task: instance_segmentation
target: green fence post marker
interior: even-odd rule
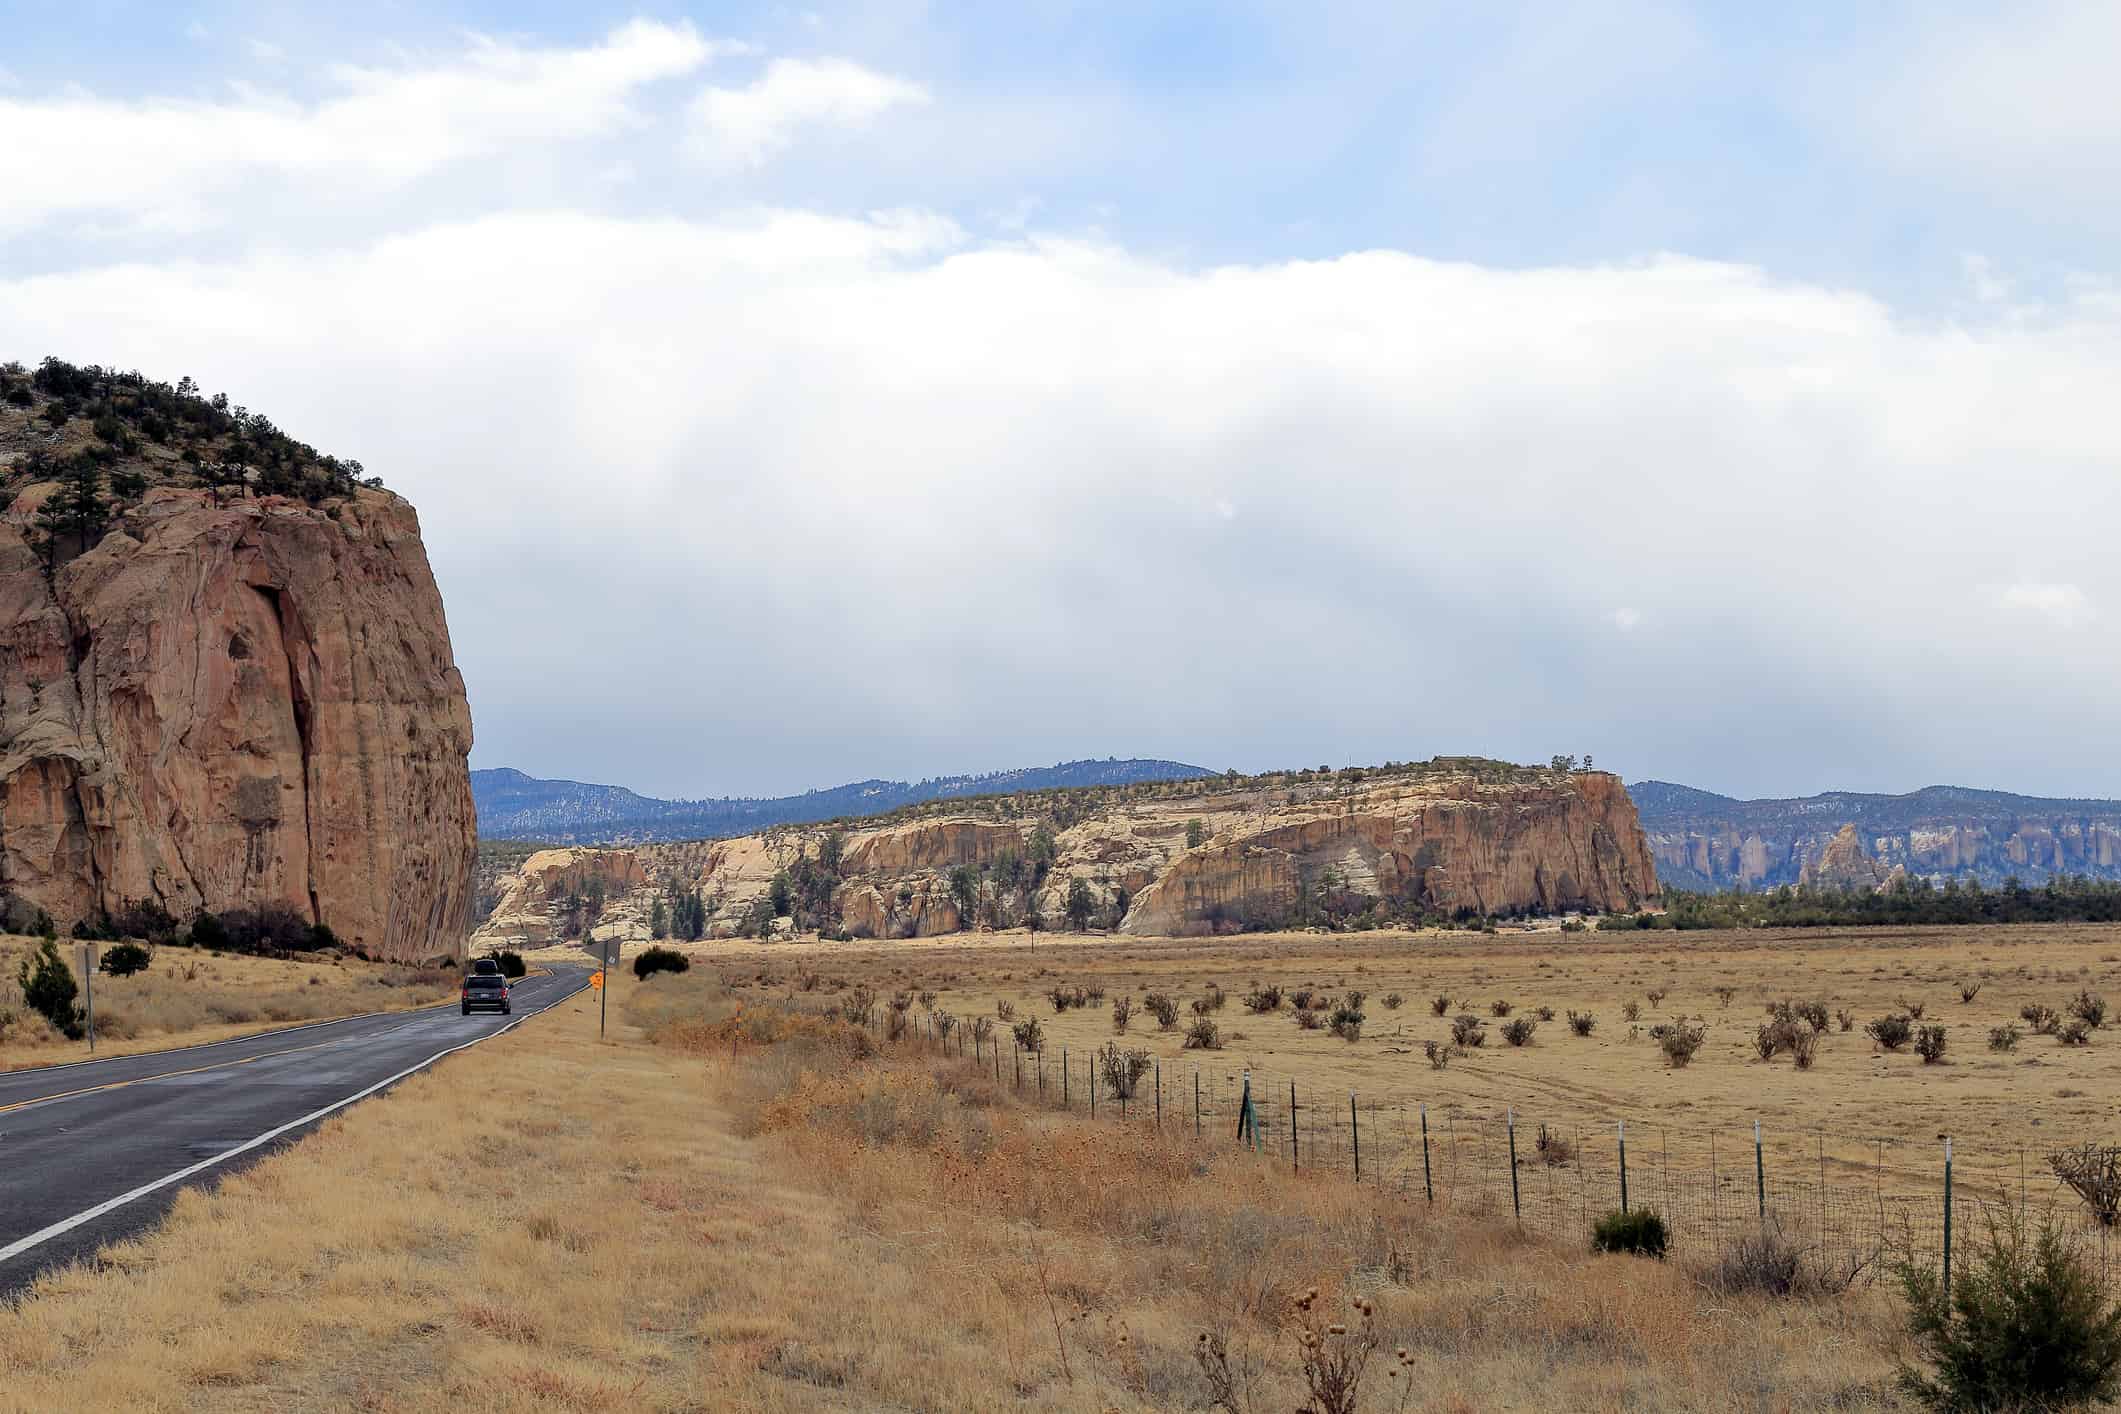
[[[1760,1121],[1756,1119],[1755,1125],[1756,1173],[1756,1187],[1759,1217],[1764,1221],[1766,1214],[1765,1206],[1764,1163]]]
[[[1517,1166],[1517,1153],[1515,1141],[1514,1107],[1506,1111],[1506,1128],[1507,1128],[1513,1201],[1513,1214],[1521,1227],[1521,1199]]]
[[[1355,1092],[1350,1092],[1349,1098],[1350,1104],[1351,1130],[1354,1176],[1354,1181],[1359,1184],[1361,1175],[1359,1122]]]
[[[1434,1200],[1430,1153],[1429,1130],[1425,1103],[1420,1106],[1420,1111],[1425,1194],[1427,1202],[1432,1206]]]
[[[1620,1209],[1624,1215],[1629,1209],[1627,1182],[1626,1152],[1625,1143],[1625,1120],[1620,1120],[1618,1125],[1619,1180],[1620,1192]]]

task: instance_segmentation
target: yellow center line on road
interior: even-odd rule
[[[0,1114],[170,1078],[199,1074],[255,1062],[260,1060],[310,1051],[354,1040],[371,1040],[403,1030],[402,1024],[370,1037],[335,1037],[322,1041],[203,1066],[101,1084],[0,1105]],[[443,1010],[446,1004],[421,1010]],[[407,1014],[417,1019],[420,1012]],[[132,1058],[117,1057],[114,1062]]]
[[[343,1042],[346,1038],[333,1039],[213,1064],[106,1083],[0,1105],[0,1114],[63,1100],[125,1088],[164,1079],[198,1074],[253,1063],[260,1060],[318,1049]]]

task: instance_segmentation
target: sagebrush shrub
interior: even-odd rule
[[[2021,1038],[2021,1033],[2015,1025],[2007,1024],[1991,1028],[1988,1033],[1988,1046],[1992,1051],[2007,1052],[2014,1050]]]
[[[1398,992],[1389,992],[1381,998],[1382,1005],[1389,1010],[1396,1010],[1403,1004],[1404,998]]]
[[[1541,1123],[1535,1142],[1535,1152],[1542,1162],[1550,1166],[1561,1166],[1571,1161],[1575,1154],[1574,1142],[1557,1132],[1551,1131]]]
[[[1143,1006],[1156,1020],[1160,1030],[1173,1030],[1176,1026],[1179,1015],[1177,1002],[1166,994],[1151,992],[1144,997]]]
[[[1623,1002],[1621,1009],[1624,1020],[1631,1022],[1639,1021],[1640,1013],[1640,1003],[1631,999]]]
[[[2055,1034],[2059,1043],[2066,1045],[2083,1045],[2088,1043],[2091,1032],[2091,1025],[2082,1018],[2073,1017],[2060,1025]]]
[[[1218,1050],[1223,1047],[1217,1023],[1209,1017],[1197,1017],[1186,1030],[1182,1042],[1182,1049]]]
[[[1441,1017],[1447,1014],[1450,1008],[1452,999],[1447,995],[1440,995],[1431,999],[1430,1004],[1434,1015]]]
[[[1529,1043],[1537,1027],[1537,1021],[1530,1017],[1519,1017],[1506,1022],[1501,1028],[1501,1033],[1508,1044],[1514,1047],[1523,1047]]]
[[[1260,1014],[1270,1013],[1279,1009],[1283,1000],[1283,993],[1279,987],[1270,985],[1256,988],[1244,997],[1244,1004],[1249,1011]]]
[[[2070,1015],[2082,1020],[2090,1027],[2095,1029],[2101,1026],[2107,1009],[2103,996],[2081,989],[2069,1004]]]
[[[1509,1016],[1513,1009],[1512,1003],[1506,1000],[1498,999],[1491,1003],[1490,1010],[1492,1015],[1497,1018],[1505,1018]]]
[[[1598,1220],[1593,1229],[1592,1246],[1595,1251],[1609,1253],[1628,1253],[1663,1258],[1668,1244],[1667,1228],[1661,1217],[1649,1209],[1611,1210]]]
[[[1597,1025],[1597,1016],[1591,1012],[1580,1013],[1572,1009],[1567,1012],[1567,1023],[1576,1036],[1585,1037],[1591,1035]]]
[[[1982,987],[1982,982],[1961,983],[1959,993],[1964,1004],[1970,1004],[1978,995]]]
[[[1014,1024],[1012,1032],[1015,1043],[1020,1049],[1036,1053],[1043,1049],[1044,1037],[1040,1021],[1035,1016]]]
[[[1476,1016],[1466,1013],[1454,1018],[1452,1026],[1452,1042],[1461,1047],[1478,1047],[1484,1045],[1485,1033],[1485,1024]]]
[[[1122,993],[1113,999],[1111,1006],[1111,1020],[1114,1032],[1118,1034],[1124,1034],[1129,1026],[1133,1010],[1133,1001],[1129,995]]]
[[[1433,1069],[1442,1070],[1448,1066],[1453,1050],[1451,1045],[1428,1039],[1424,1044],[1424,1054]]]
[[[2035,1034],[2053,1034],[2057,1029],[2061,1020],[2060,1013],[2042,1003],[2029,1003],[2020,1009],[2020,1018],[2028,1023]]]
[[[1910,1017],[1904,1014],[1891,1014],[1874,1020],[1866,1025],[1865,1031],[1879,1046],[1888,1051],[1897,1051],[1912,1038],[1914,1029]]]
[[[1350,992],[1331,1012],[1329,1024],[1332,1033],[1349,1043],[1359,1040],[1365,1014],[1360,1008],[1361,992]]]
[[[1705,1042],[1706,1026],[1690,1026],[1682,1020],[1675,1025],[1661,1029],[1664,1033],[1657,1038],[1663,1054],[1671,1068],[1685,1068]]]
[[[632,966],[637,979],[645,979],[659,972],[683,973],[689,970],[689,960],[682,954],[673,950],[656,946],[651,946],[637,955]]]
[[[1941,1025],[1925,1025],[1919,1029],[1914,1042],[1915,1050],[1925,1064],[1935,1064],[1941,1060],[1946,1050],[1947,1044],[1946,1028]]]

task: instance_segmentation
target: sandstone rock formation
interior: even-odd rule
[[[559,940],[554,905],[574,894],[599,889],[606,898],[621,898],[648,880],[636,851],[625,849],[602,850],[575,848],[556,848],[532,853],[504,883],[501,899],[482,927],[482,932],[523,944],[540,945]]]
[[[1307,900],[1360,909],[1365,899],[1399,920],[1493,913],[1628,910],[1657,902],[1657,876],[1627,794],[1615,776],[1449,760],[1377,770],[1169,782],[1100,792],[1052,792],[951,803],[843,828],[824,921],[857,936],[919,938],[977,927],[1020,927],[1034,910],[1048,928],[1062,927],[1069,886],[1083,879],[1106,921],[1131,935],[1167,935],[1271,926],[1307,917]],[[595,932],[644,939],[655,897],[672,889],[696,891],[709,905],[709,936],[736,934],[777,875],[823,858],[830,827],[789,827],[733,839],[604,852],[638,861],[651,886],[612,899]],[[549,938],[549,918],[524,919],[504,907],[474,938],[483,947]],[[973,916],[963,916],[951,876],[968,870],[974,889]],[[1195,824],[1203,843],[1188,845]]]
[[[1799,799],[1739,800],[1668,783],[1646,782],[1632,787],[1662,879],[1671,887],[1710,891],[1769,888],[1799,883],[1831,846],[1843,826],[1854,824],[1882,872],[1897,868],[1937,884],[1951,878],[1975,878],[1992,887],[2013,875],[2032,885],[2062,874],[2121,879],[2121,801],[2052,799],[1954,787],[1932,787],[1900,796],[1837,792]]]
[[[1853,889],[1876,889],[1885,880],[1886,872],[1869,854],[1854,824],[1843,826],[1827,844],[1816,859],[1807,861],[1800,875],[1800,883],[1828,888]]]
[[[384,490],[356,486],[314,504],[287,496],[228,493],[177,485],[173,458],[148,447],[138,499],[110,504],[110,529],[72,558],[43,548],[35,514],[55,488],[23,477],[23,445],[43,446],[31,409],[0,408],[0,483],[11,492],[0,520],[0,888],[46,908],[62,925],[137,901],[157,901],[182,919],[197,911],[282,903],[372,955],[404,960],[458,951],[464,938],[475,830],[466,762],[473,729],[413,507]]]

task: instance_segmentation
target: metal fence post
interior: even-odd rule
[[[1201,1137],[1202,1129],[1200,1094],[1200,1079],[1197,1066],[1193,1084],[1196,1135],[1197,1139]]]
[[[1627,1183],[1626,1149],[1625,1140],[1625,1121],[1621,1119],[1618,1123],[1618,1155],[1620,1198],[1620,1209],[1624,1215],[1629,1209]]]
[[[1292,1078],[1290,1085],[1290,1116],[1292,1168],[1300,1170],[1300,1159],[1297,1128],[1297,1115],[1298,1111],[1295,1083]]]
[[[1945,1140],[1944,1157],[1943,1292],[1948,1312],[1951,1286],[1952,1210],[1953,1165],[1951,1140],[1948,1136]]]
[[[1430,1153],[1429,1130],[1425,1102],[1420,1109],[1425,1195],[1427,1202],[1432,1205],[1434,1200]]]
[[[1161,1073],[1159,1060],[1155,1067],[1155,1079],[1156,1095],[1155,1114],[1156,1126],[1160,1132],[1161,1126]]]
[[[1064,1108],[1072,1109],[1072,1105],[1070,1093],[1070,1067],[1068,1057],[1068,1049],[1063,1047],[1063,1086]]]
[[[1506,1122],[1510,1159],[1510,1169],[1512,1184],[1513,1214],[1521,1226],[1521,1199],[1517,1166],[1517,1154],[1515,1141],[1514,1106],[1506,1110]]]
[[[1756,1118],[1755,1125],[1756,1174],[1756,1189],[1758,1201],[1758,1211],[1760,1219],[1764,1222],[1766,1215],[1764,1177],[1764,1163],[1760,1121]]]
[[[1350,1104],[1351,1129],[1354,1181],[1359,1184],[1361,1175],[1359,1122],[1355,1092],[1350,1092],[1349,1098]]]

